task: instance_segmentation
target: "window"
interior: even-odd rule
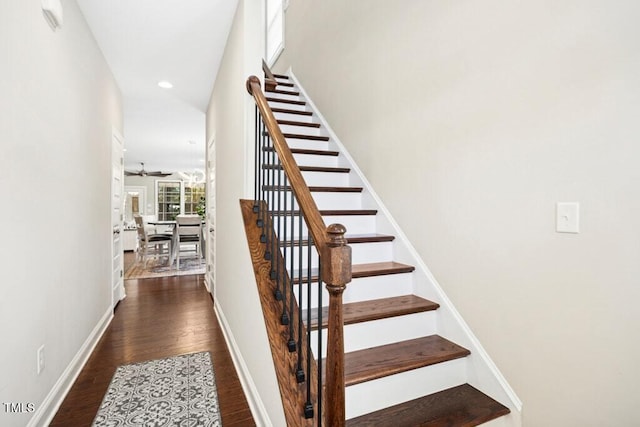
[[[182,181],[157,181],[157,206],[158,220],[164,221],[165,220],[175,220],[176,216],[181,213],[181,189]]]
[[[184,186],[185,203],[184,204],[184,214],[201,214],[201,209],[205,206],[203,206],[205,198],[205,183],[195,184],[185,183]]]
[[[174,220],[178,214],[201,214],[202,202],[205,197],[205,183],[190,183],[177,180],[165,180],[167,181],[157,180],[156,185],[157,212],[158,220],[163,221],[170,221]]]
[[[284,10],[286,7],[287,0],[267,0],[266,3],[266,58],[269,66],[273,65],[280,54],[284,49]]]

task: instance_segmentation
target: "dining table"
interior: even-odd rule
[[[176,224],[176,220],[152,220],[147,222],[147,224],[159,226],[171,227],[171,236],[170,251],[168,263],[168,266],[172,266],[177,256],[179,248],[178,236]],[[205,221],[202,221],[202,225],[200,229],[201,253],[204,258],[205,250],[205,240],[204,229]],[[166,233],[158,233],[161,234],[170,234],[165,232]]]

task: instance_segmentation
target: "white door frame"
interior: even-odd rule
[[[123,200],[124,188],[124,138],[117,129],[112,128],[111,171],[110,179],[111,181],[110,215],[111,251],[111,263],[110,292],[112,296],[112,309],[116,306],[119,301],[125,298],[124,279],[124,263],[123,259],[124,255],[123,238],[124,198]]]
[[[216,241],[215,234],[216,212],[216,163],[215,134],[210,137],[206,147],[206,156],[207,160],[206,165],[206,225],[205,234],[206,262],[205,285],[215,300],[216,286],[215,287],[216,273]]]

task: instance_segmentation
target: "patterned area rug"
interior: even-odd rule
[[[144,263],[136,261],[132,266],[125,271],[124,279],[134,279],[151,278],[169,276],[183,275],[204,274],[206,269],[206,264],[203,258],[199,264],[197,259],[192,258],[181,258],[180,267],[180,271],[177,270],[175,260],[171,267],[166,265],[166,257],[159,260],[152,259],[148,261],[145,269]]]
[[[210,353],[202,352],[119,366],[116,371],[92,425],[98,427],[168,426],[185,427],[197,426],[209,427],[222,425],[218,405],[216,388]]]

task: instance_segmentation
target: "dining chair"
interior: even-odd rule
[[[138,215],[134,215],[138,237],[138,246],[137,250],[138,260],[143,262],[145,268],[150,257],[155,257],[158,259],[162,256],[166,256],[169,260],[171,253],[171,245],[172,239],[171,235],[165,234],[151,234],[147,232],[142,216]]]
[[[176,261],[177,270],[180,270],[180,261],[181,255],[193,254],[193,256],[197,258],[199,266],[201,262],[203,254],[202,249],[202,218],[198,215],[178,215],[176,218],[176,227],[175,231],[176,235],[176,242],[177,246]]]

